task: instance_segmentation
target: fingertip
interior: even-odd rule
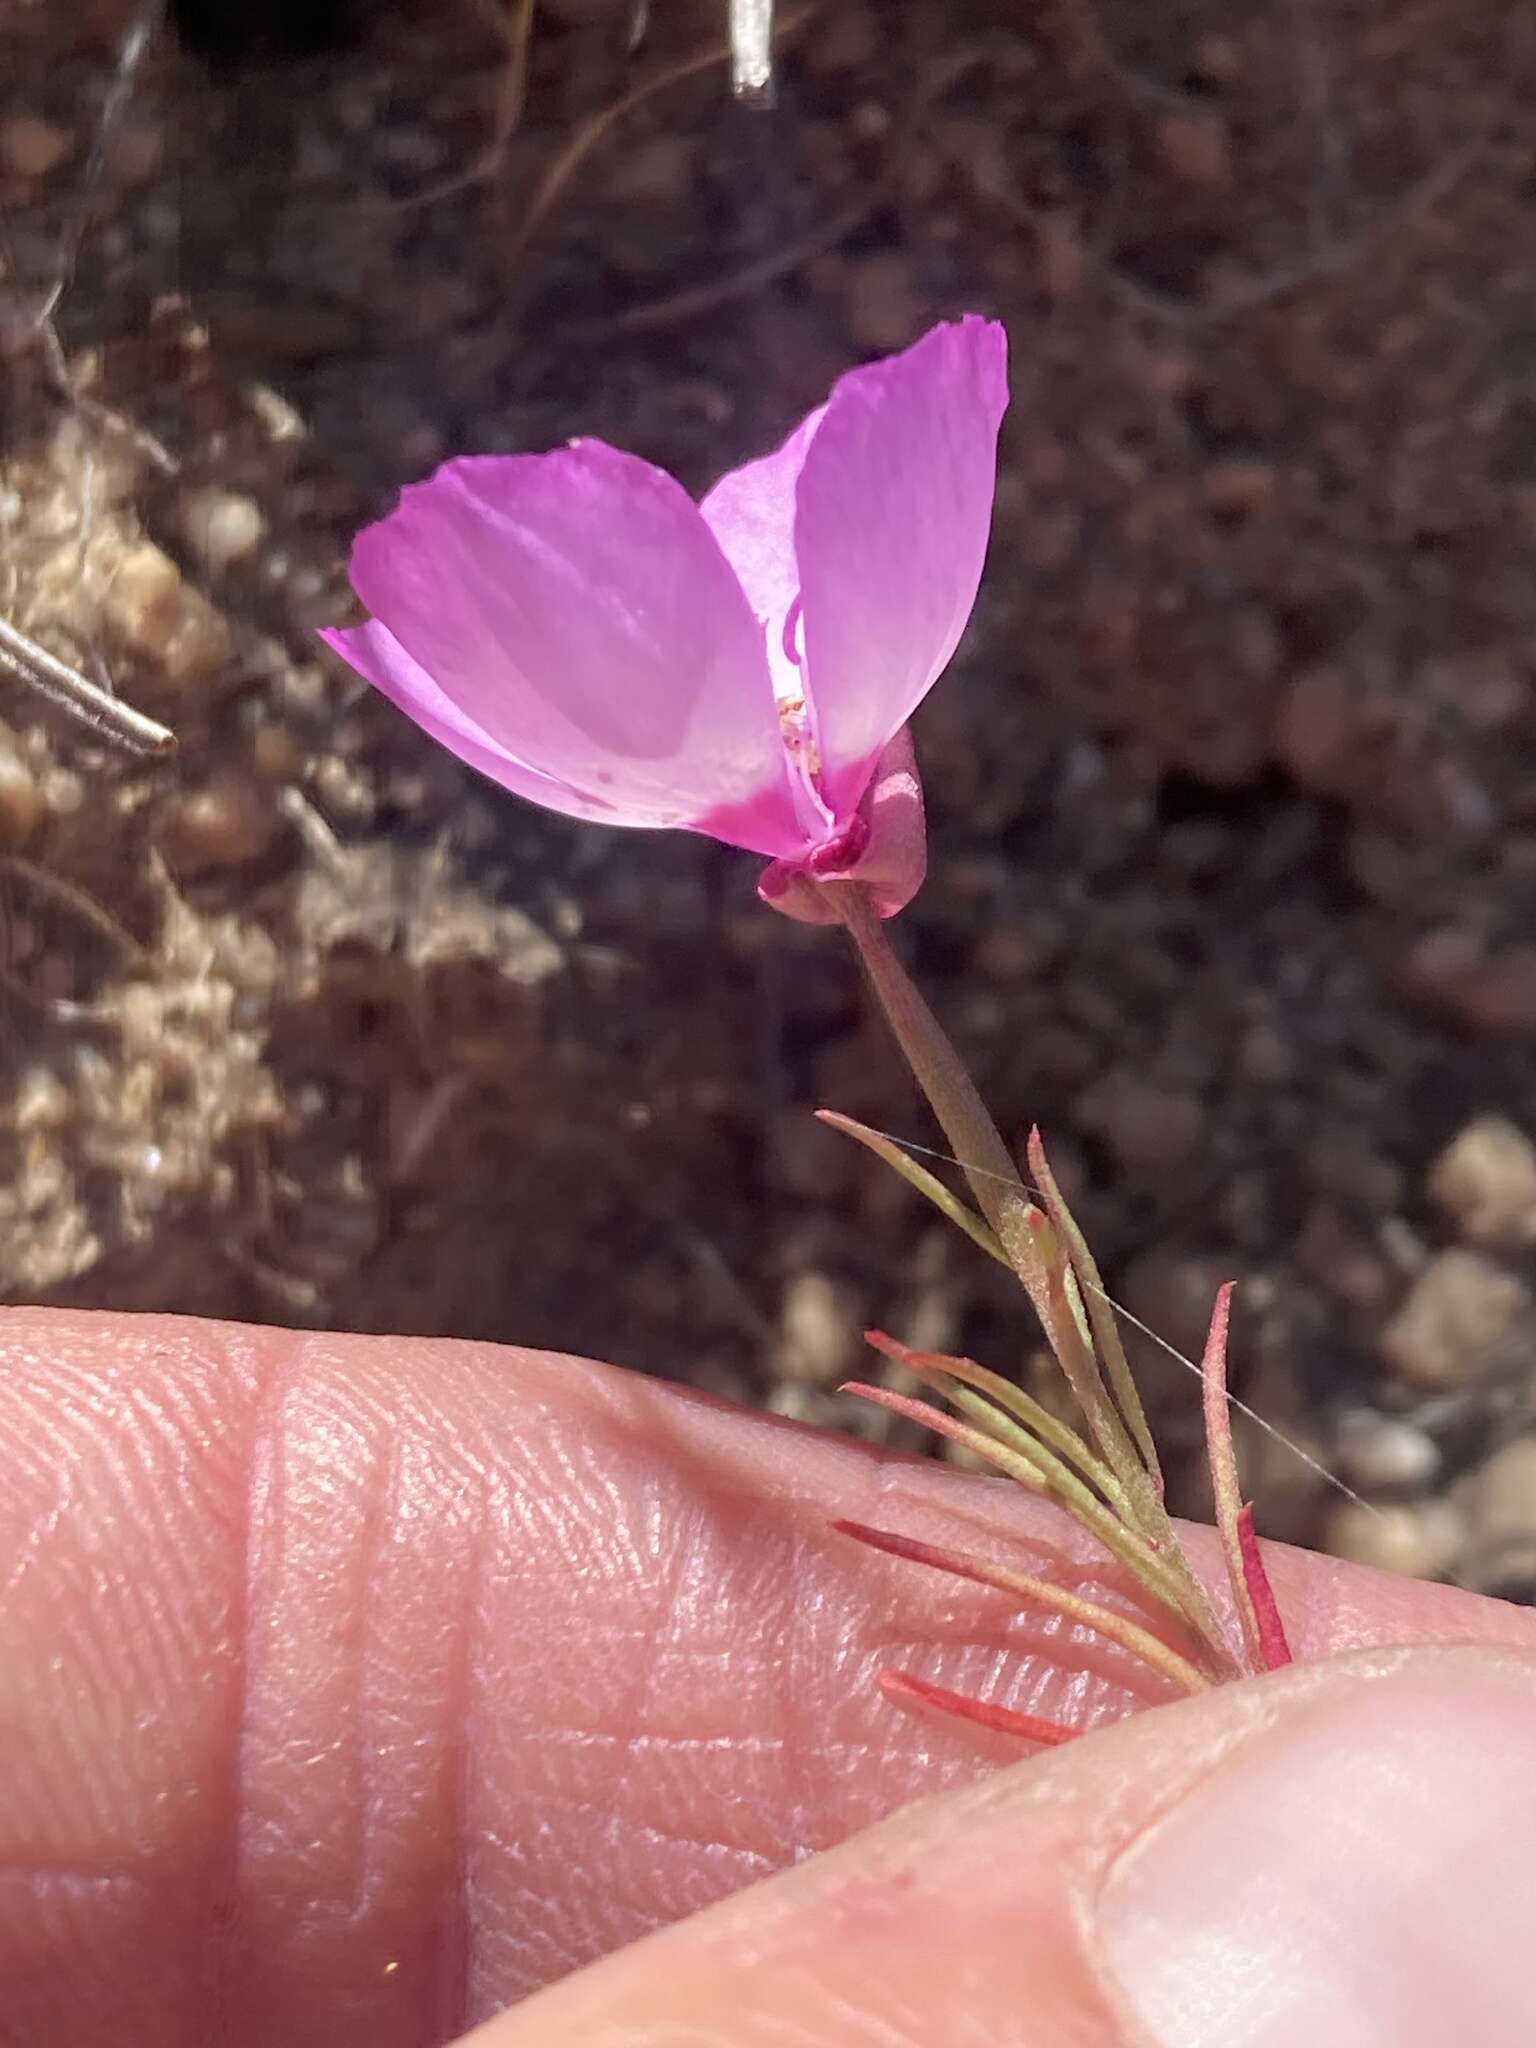
[[[1536,1993],[1521,1957],[1536,1903],[1526,1850],[1536,1818],[1536,1657],[1497,1649],[1380,1651],[1225,1688],[1139,1717],[956,1792],[911,1806],[848,1844],[565,1980],[473,2037],[477,2048],[618,2048],[688,2039],[691,2048],[765,2048],[791,2038],[850,2048],[901,2039],[933,2048],[1078,2048],[1264,2048],[1305,2039],[1321,2048],[1428,2048],[1467,2032],[1483,2048],[1514,2048],[1536,2037]],[[1483,1872],[1475,1905],[1447,1890],[1453,1871]]]

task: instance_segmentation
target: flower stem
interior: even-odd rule
[[[1037,1203],[943,1029],[897,959],[869,893],[859,884],[824,884],[826,898],[850,933],[868,982],[970,1185],[984,1222],[967,1211],[925,1170],[903,1161],[897,1170],[995,1257],[999,1251],[1024,1286],[1084,1418],[1087,1441],[1070,1432],[1070,1444],[1019,1400],[1002,1397],[972,1363],[911,1355],[906,1362],[968,1419],[962,1422],[883,1389],[849,1388],[963,1443],[1026,1484],[1061,1501],[1199,1640],[1216,1676],[1286,1661],[1289,1653],[1251,1528],[1243,1530],[1224,1385],[1225,1292],[1219,1302],[1206,1362],[1206,1415],[1218,1514],[1246,1655],[1234,1661],[1203,1587],[1185,1557],[1166,1507],[1156,1449],[1097,1267],[1051,1173],[1037,1132],[1031,1135],[1028,1167],[1042,1194]],[[830,1119],[885,1156],[896,1150],[882,1135],[844,1120]],[[1194,1668],[1164,1646],[1159,1667],[1173,1675]]]
[[[896,958],[865,888],[845,883],[835,887],[835,904],[851,937],[876,998],[965,1175],[979,1207],[1007,1253],[1048,1332],[1051,1326],[1047,1279],[1027,1220],[1033,1208],[1015,1161],[937,1019]]]
[[[913,1073],[930,1104],[986,1218],[1025,1289],[1083,1408],[1098,1448],[1158,1540],[1166,1534],[1153,1451],[1151,1472],[1106,1391],[1086,1331],[1073,1326],[1064,1260],[1046,1254],[1057,1241],[1042,1211],[1031,1199],[1013,1158],[941,1025],[897,959],[865,888],[847,884],[837,887],[834,900],[855,945],[869,982]],[[1133,1416],[1141,1416],[1133,1394]]]

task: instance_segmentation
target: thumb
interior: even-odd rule
[[[838,1849],[653,1936],[552,1987],[474,2035],[476,2048],[755,2048],[802,2039],[835,2048],[914,2042],[933,2048],[1241,2048],[1442,2048],[1465,2039],[1485,2048],[1527,2048],[1536,2037],[1536,1987],[1527,1950],[1536,1904],[1536,1658],[1504,1650],[1376,1650],[1230,1687],[1147,1713],[958,1792],[912,1806]]]

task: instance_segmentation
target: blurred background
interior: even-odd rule
[[[240,0],[0,2],[0,618],[176,731],[168,761],[115,749],[0,671],[0,1299],[191,1311],[291,1324],[474,1335],[586,1352],[915,1447],[910,1426],[837,1398],[867,1323],[1037,1377],[1017,1292],[880,1167],[809,1118],[824,1103],[925,1143],[934,1137],[836,939],[761,910],[751,861],[700,839],[613,834],[538,813],[475,779],[329,659],[311,629],[353,615],[343,565],[352,532],[443,457],[604,435],[699,488],[777,440],[839,372],[966,308],[1007,321],[1014,369],[991,563],[971,635],[917,722],[933,832],[931,880],[897,931],[1010,1136],[1039,1120],[1114,1291],[1173,1346],[1197,1350],[1216,1282],[1238,1277],[1237,1389],[1381,1510],[1351,1504],[1262,1436],[1244,1446],[1263,1529],[1397,1568],[1536,1597],[1536,88],[1536,13],[1497,0],[825,0],[779,9],[773,106],[732,101],[723,0]],[[1182,1504],[1196,1508],[1197,1386],[1164,1352],[1140,1347]]]

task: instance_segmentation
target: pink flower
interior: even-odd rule
[[[790,914],[823,920],[815,883],[852,877],[867,883],[886,916],[911,900],[926,864],[921,795],[905,723],[953,656],[978,590],[991,518],[998,425],[1006,405],[1006,339],[1000,326],[973,316],[936,328],[904,353],[846,374],[777,452],[726,474],[697,508],[672,477],[594,439],[545,454],[453,459],[356,538],[349,573],[372,619],[322,637],[428,733],[505,787],[550,809],[612,826],[689,828],[770,857],[760,893]]]

